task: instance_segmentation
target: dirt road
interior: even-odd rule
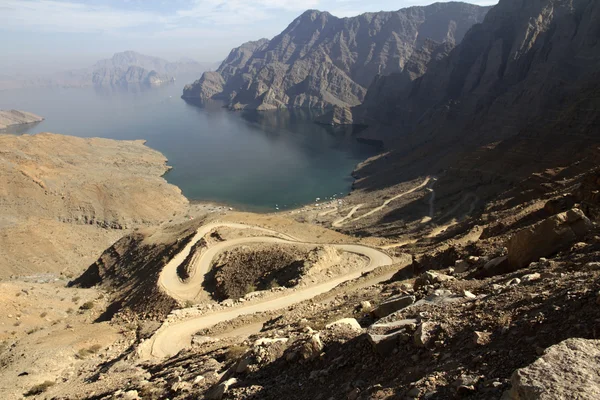
[[[181,300],[192,300],[201,296],[203,291],[202,284],[205,274],[210,270],[212,261],[217,254],[228,247],[235,246],[245,243],[317,244],[304,242],[286,234],[258,227],[240,224],[215,222],[199,228],[195,236],[185,248],[169,262],[160,275],[159,284],[170,295]],[[260,312],[282,309],[327,292],[341,283],[358,278],[363,274],[385,265],[390,265],[394,262],[391,257],[377,249],[365,246],[353,244],[332,244],[330,245],[342,251],[358,254],[368,258],[370,263],[360,270],[337,277],[329,281],[295,291],[273,299],[268,299],[250,304],[243,303],[237,307],[201,316],[173,324],[164,324],[153,337],[140,346],[139,353],[142,358],[171,356],[190,345],[193,335],[200,330],[240,316]],[[241,229],[252,229],[268,233],[273,236],[240,238],[216,244],[205,251],[192,267],[190,278],[186,281],[182,281],[177,274],[177,266],[184,261],[195,244],[204,236],[217,227],[225,227]]]

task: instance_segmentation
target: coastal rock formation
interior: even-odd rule
[[[351,109],[348,107],[344,107],[334,106],[332,110],[317,118],[315,122],[326,125],[338,126],[341,125],[353,125],[353,117]]]
[[[29,112],[14,110],[0,110],[0,130],[6,129],[11,126],[34,123],[39,122],[44,120],[44,118]]]
[[[170,185],[161,177],[168,169],[165,157],[145,146],[143,141],[118,141],[98,138],[86,139],[47,133],[34,135],[0,135],[0,246],[0,257],[3,261],[0,276],[5,277],[15,273],[81,271],[95,260],[104,249],[124,234],[124,230],[146,225],[157,224],[185,211],[188,203],[177,187]]]
[[[489,8],[462,3],[437,3],[427,7],[412,7],[393,12],[366,13],[352,18],[338,18],[328,13],[311,10],[307,11],[290,24],[286,30],[268,42],[264,40],[248,43],[233,51],[216,72],[223,78],[222,92],[214,94],[216,76],[206,77],[185,88],[183,98],[216,99],[225,99],[231,109],[251,109],[264,110],[293,107],[327,108],[333,106],[345,107],[356,106],[364,100],[367,88],[377,74],[386,75],[403,71],[408,64],[411,73],[406,75],[413,79],[424,72],[425,66],[415,66],[425,53],[431,53],[429,49],[443,43],[451,46],[460,41],[471,26],[482,21]]]

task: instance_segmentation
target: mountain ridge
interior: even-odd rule
[[[251,109],[264,110],[293,107],[322,108],[356,106],[363,101],[370,83],[377,74],[387,74],[401,71],[414,52],[419,49],[430,39],[439,42],[455,43],[460,41],[466,32],[473,24],[481,21],[490,8],[461,3],[438,3],[424,7],[412,7],[390,12],[366,13],[352,18],[338,18],[327,12],[308,10],[295,19],[287,28],[268,42],[263,42],[258,46],[249,46],[250,42],[233,51],[243,51],[246,56],[243,63],[234,65],[231,72],[226,59],[216,72],[223,80],[222,84],[216,74],[202,78],[184,89],[183,98],[204,100],[215,99],[226,100],[230,109]]]
[[[153,86],[173,81],[177,76],[201,73],[210,68],[209,64],[197,62],[191,59],[185,59],[174,62],[170,62],[159,57],[150,56],[131,50],[117,52],[110,58],[99,60],[90,67],[60,72],[48,75],[41,75],[30,78],[18,78],[4,77],[0,79],[0,90],[13,89],[28,87],[69,87],[138,85],[137,84]]]

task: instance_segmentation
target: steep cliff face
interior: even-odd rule
[[[600,141],[597,116],[594,109],[600,90],[600,3],[592,0],[502,0],[488,14],[482,24],[473,27],[462,42],[448,56],[430,64],[426,73],[409,85],[404,85],[399,74],[379,78],[371,87],[366,101],[354,114],[354,119],[372,126],[368,135],[382,137],[394,149],[385,160],[376,160],[358,173],[357,187],[371,190],[408,179],[420,174],[445,174],[438,187],[446,182],[474,187],[501,182],[509,186],[528,178],[533,173],[545,174],[547,168],[566,168],[579,162],[579,168],[598,161],[597,146]]]
[[[474,24],[483,20],[488,8],[462,3],[439,3],[424,7],[412,7],[393,12],[368,13],[352,18],[338,18],[326,12],[307,11],[290,24],[288,28],[269,42],[262,42],[242,52],[245,57],[229,57],[217,71],[225,81],[221,92],[214,94],[215,77],[205,77],[184,90],[184,97],[201,99],[220,98],[227,100],[232,109],[251,108],[261,110],[291,107],[327,108],[333,106],[346,107],[359,105],[364,99],[368,86],[377,74],[389,74],[403,71],[412,59],[410,78],[415,78],[424,72],[424,68],[414,66],[421,53],[430,53],[432,42],[453,44],[461,41],[468,29]],[[236,48],[231,55],[242,51]]]
[[[227,58],[222,63],[216,71],[209,71],[205,72],[200,79],[184,87],[183,98],[193,98],[206,100],[211,99],[227,99],[227,93],[231,94],[235,93],[236,88],[242,85],[244,81],[241,72],[255,53],[268,45],[269,39],[260,39],[262,40],[248,42],[232,50]]]
[[[576,92],[582,83],[591,79],[591,74],[598,70],[598,2],[582,0],[547,0],[543,1],[503,0],[489,12],[483,24],[474,26],[462,42],[449,56],[431,64],[426,74],[405,90],[389,89],[399,86],[400,76],[380,77],[370,89],[370,93],[362,108],[367,109],[365,117],[371,124],[380,122],[420,128],[419,132],[435,132],[434,126],[442,122],[457,125],[452,129],[463,137],[465,129],[476,129],[479,137],[502,138],[515,134],[518,129],[533,118],[560,104],[564,97]],[[445,125],[446,133],[451,128]]]

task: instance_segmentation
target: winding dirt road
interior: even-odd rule
[[[171,296],[180,300],[193,300],[199,298],[204,292],[202,284],[206,275],[210,270],[214,257],[226,248],[246,243],[277,243],[319,245],[323,244],[305,242],[286,234],[263,228],[241,224],[216,222],[200,227],[190,243],[166,265],[159,277],[159,285]],[[381,266],[391,265],[393,261],[391,257],[377,249],[355,244],[329,244],[339,250],[359,254],[369,259],[369,263],[362,269],[310,287],[299,289],[275,298],[267,299],[204,315],[172,324],[165,323],[152,338],[142,344],[139,349],[139,356],[144,359],[152,357],[169,357],[190,346],[193,335],[200,330],[240,316],[260,312],[282,309],[327,292],[342,283],[356,278]],[[220,227],[256,230],[267,233],[272,236],[240,238],[219,243],[208,248],[192,265],[189,279],[182,281],[177,274],[177,267],[186,259],[195,244],[214,229]]]
[[[359,204],[353,208],[351,210],[346,216],[340,219],[333,222],[332,226],[336,228],[340,228],[349,222],[354,222],[379,212],[389,205],[393,201],[412,193],[422,188],[427,186],[430,181],[435,181],[437,178],[428,176],[424,181],[424,182],[407,191],[401,193],[391,198],[386,200],[379,206],[371,210],[366,213],[352,219],[350,219],[356,212],[360,208],[365,205],[363,203]]]

